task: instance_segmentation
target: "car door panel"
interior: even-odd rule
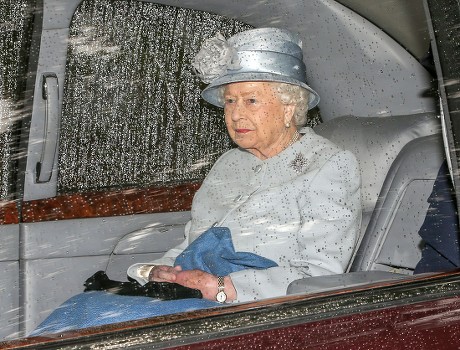
[[[33,330],[50,312],[71,296],[83,291],[83,282],[96,271],[106,270],[111,279],[126,280],[126,270],[129,265],[137,262],[150,261],[161,256],[166,250],[180,243],[184,238],[183,232],[185,224],[189,219],[189,212],[175,212],[99,218],[63,220],[21,224],[21,269],[23,281],[24,324],[26,334]],[[142,229],[150,225],[150,229]],[[130,243],[135,238],[135,244]]]
[[[164,251],[170,247],[172,242],[168,242],[170,232],[168,226],[175,229],[170,231],[176,235],[180,230],[183,238],[183,227],[189,218],[188,212],[179,212],[175,213],[146,214],[115,217],[53,221],[30,224],[26,223],[21,225],[21,236],[22,248],[21,259],[28,260],[32,259],[95,255],[125,254],[131,250],[140,253]],[[146,245],[137,241],[130,243],[130,238],[138,233],[138,237],[148,230],[144,226],[150,226],[147,242],[154,244],[156,240],[160,240],[158,246]]]
[[[12,224],[10,225],[0,225],[0,261],[18,261],[19,257],[19,224]]]
[[[0,225],[0,271],[2,271],[2,278],[0,278],[0,338],[7,336],[16,337],[19,330],[19,243],[19,224],[9,224],[7,225]]]
[[[20,232],[21,242],[21,273],[24,310],[22,326],[22,331],[28,334],[55,308],[68,298],[83,291],[83,282],[97,270],[106,270],[110,278],[118,280],[126,280],[126,268],[133,263],[150,261],[160,257],[164,252],[180,243],[184,238],[184,226],[190,218],[190,209],[193,196],[200,183],[192,183],[175,186],[82,194],[64,195],[51,198],[23,202],[23,214]],[[152,227],[148,234],[142,229],[147,226]],[[133,243],[133,237],[138,238]]]
[[[178,244],[183,240],[185,223],[190,219],[190,210],[192,198],[199,184],[194,183],[175,186],[85,194],[64,195],[51,198],[23,202],[23,216],[21,226],[21,269],[24,288],[24,305],[30,305],[24,309],[24,330],[26,335],[55,308],[69,297],[83,291],[83,282],[97,270],[106,270],[111,279],[126,280],[126,267],[137,262],[150,261],[159,257],[168,249]],[[148,236],[147,242],[137,240],[131,247],[132,236],[138,236],[144,227],[149,225],[154,229]],[[58,291],[49,293],[43,291]]]
[[[21,262],[22,288],[22,295],[21,302],[23,309],[21,324],[21,331],[25,334],[30,334],[42,320],[67,299],[76,294],[84,291],[83,282],[95,271],[103,269],[106,265],[108,260],[108,256],[82,256],[78,257],[27,260]]]

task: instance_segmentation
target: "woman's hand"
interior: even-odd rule
[[[182,271],[182,267],[178,266],[174,267],[162,265],[158,265],[151,270],[149,276],[149,281],[177,283],[186,287],[200,290],[204,298],[206,299],[215,301],[218,290],[218,285],[217,276],[208,273],[200,270],[192,270]],[[230,277],[228,276],[224,278],[224,290],[227,295],[227,300],[232,301],[236,299],[236,291]]]
[[[182,270],[180,266],[173,267],[164,265],[157,265],[152,268],[149,274],[149,281],[160,282],[164,282],[177,283],[176,280],[176,275]]]
[[[176,275],[175,283],[177,283],[187,287],[200,290],[204,298],[210,300],[216,301],[216,296],[218,292],[218,285],[217,276],[208,273],[200,270],[188,270],[184,271],[179,271]],[[236,299],[236,291],[234,287],[230,277],[226,276],[224,279],[224,290],[227,295],[227,301],[232,301]]]

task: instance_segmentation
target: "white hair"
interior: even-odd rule
[[[310,93],[309,91],[299,86],[291,84],[278,82],[271,82],[274,86],[274,91],[277,92],[280,99],[283,104],[291,104],[295,105],[295,109],[293,117],[294,118],[294,122],[297,127],[300,127],[306,124],[307,120],[308,105]]]

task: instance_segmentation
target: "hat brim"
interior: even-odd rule
[[[216,79],[205,88],[201,94],[204,100],[216,106],[223,108],[223,102],[219,97],[219,89],[223,86],[232,83],[250,81],[280,82],[294,85],[302,87],[310,92],[308,105],[308,109],[312,109],[319,103],[320,99],[319,94],[306,84],[295,79],[282,75],[270,73],[260,73],[262,72],[253,73],[247,72],[238,74],[226,75]]]

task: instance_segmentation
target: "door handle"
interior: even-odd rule
[[[50,181],[52,174],[58,139],[60,118],[59,117],[59,87],[58,78],[55,73],[44,73],[42,76],[42,97],[45,102],[44,132],[42,142],[42,148],[40,157],[40,161],[36,165],[36,183],[45,183]]]

